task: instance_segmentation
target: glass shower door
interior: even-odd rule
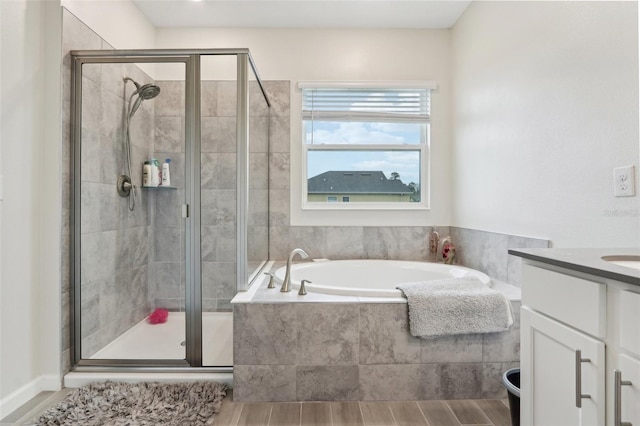
[[[185,63],[170,64],[136,63],[119,58],[82,64],[80,96],[81,110],[77,117],[76,166],[76,259],[76,302],[80,305],[76,339],[76,358],[84,360],[103,360],[117,363],[123,360],[185,360],[185,222],[180,211],[185,202]],[[180,80],[159,80],[150,77],[150,71],[157,71],[161,65],[182,76]],[[169,164],[171,181],[162,181],[160,173],[165,162]]]

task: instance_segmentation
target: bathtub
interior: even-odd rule
[[[402,292],[395,287],[400,283],[472,276],[479,278],[483,283],[490,285],[491,281],[489,277],[481,272],[461,266],[436,263],[412,261],[378,260],[338,260],[334,261],[317,261],[291,265],[291,286],[298,289],[303,278],[312,282],[305,285],[308,292],[350,296],[402,298]],[[275,271],[276,282],[283,283],[286,267],[281,267]]]

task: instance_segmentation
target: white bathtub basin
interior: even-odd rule
[[[306,287],[307,291],[320,293],[369,297],[402,297],[402,292],[394,287],[401,283],[470,276],[478,277],[483,283],[490,285],[490,278],[483,273],[472,269],[456,265],[447,265],[436,263],[409,261],[377,260],[338,260],[334,261],[299,263],[292,266],[291,271],[291,284],[293,288],[299,288],[301,279],[312,281]],[[275,271],[275,278],[279,283],[283,283],[286,267],[282,267]]]

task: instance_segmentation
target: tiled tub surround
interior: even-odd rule
[[[292,248],[301,247],[313,258],[326,258],[334,260],[349,259],[381,259],[426,261],[430,259],[429,246],[429,234],[433,228],[429,226],[419,227],[367,227],[349,226],[341,227],[311,226],[297,227],[271,226],[271,258],[280,260],[285,259]],[[456,247],[456,263],[482,272],[493,278],[520,287],[519,282],[521,259],[507,253],[508,248],[549,248],[549,240],[467,229],[450,226],[435,227],[441,238],[450,235]],[[274,216],[274,201],[271,201],[271,216]]]
[[[283,294],[276,289],[267,289],[264,282],[249,303],[234,303],[234,399],[241,401],[387,400],[454,399],[504,398],[506,394],[500,380],[502,372],[519,364],[519,300],[512,300],[515,317],[514,325],[507,332],[424,339],[412,337],[409,333],[407,303],[402,299],[382,299],[310,294],[300,297],[294,292]]]
[[[457,263],[483,272],[492,278],[520,287],[520,281],[522,258],[508,254],[508,249],[515,248],[548,248],[551,244],[550,240],[512,235],[455,227],[450,227],[450,234],[456,246]]]

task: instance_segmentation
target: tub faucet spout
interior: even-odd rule
[[[295,248],[297,249],[292,250],[288,257],[286,268],[285,275],[282,286],[280,292],[290,292],[291,270],[291,263],[296,254],[300,255],[304,259],[309,257],[307,253],[303,250],[299,248]]]

